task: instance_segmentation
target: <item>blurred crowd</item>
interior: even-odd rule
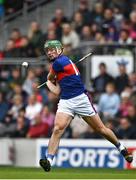
[[[58,39],[62,41],[67,52],[71,48],[73,49],[78,47],[81,42],[89,41],[101,44],[108,43],[117,42],[120,44],[130,44],[136,40],[136,0],[122,0],[118,1],[114,0],[109,1],[107,0],[99,0],[94,3],[92,7],[89,6],[89,1],[85,0],[80,0],[78,8],[71,17],[71,18],[66,16],[62,9],[58,9],[54,12],[54,16],[48,24],[46,29],[41,29],[40,22],[35,21],[31,22],[27,34],[22,34],[20,28],[14,28],[11,33],[5,47],[1,51],[0,56],[1,60],[4,57],[36,57],[44,54],[43,45],[46,40]]]
[[[24,5],[25,2],[27,6],[28,4],[28,6],[37,1],[35,0],[0,0],[0,19],[5,16],[12,15],[18,11],[22,9],[23,9]]]
[[[78,8],[70,18],[66,16],[62,9],[56,9],[54,16],[49,23],[46,30],[41,29],[40,22],[32,21],[28,30],[28,34],[22,34],[20,29],[16,27],[12,31],[6,44],[0,52],[0,59],[20,57],[38,57],[44,54],[43,46],[45,41],[48,40],[58,39],[64,44],[64,54],[68,55],[73,60],[77,57],[72,55],[72,50],[78,48],[80,42],[94,42],[100,44],[116,42],[123,44],[130,44],[136,41],[136,0],[122,0],[118,1],[114,0],[99,0],[95,2],[91,8],[88,0],[80,0],[79,3]],[[0,137],[25,137],[29,138],[44,137],[49,137],[51,133],[57,108],[58,98],[45,87],[37,90],[37,86],[45,81],[49,68],[49,63],[44,66],[39,66],[35,68],[28,68],[26,77],[21,77],[21,71],[20,67],[0,66]],[[118,62],[118,69],[119,75],[116,77],[109,75],[106,66],[102,61],[99,66],[99,75],[93,79],[91,81],[92,90],[90,92],[94,99],[95,106],[101,117],[104,123],[114,131],[120,139],[136,139],[136,75],[135,71],[130,74],[127,73],[127,62],[123,61]],[[65,138],[100,138],[80,117],[76,116],[69,127],[67,129],[63,136]]]

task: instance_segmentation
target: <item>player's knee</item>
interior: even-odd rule
[[[53,130],[53,133],[57,135],[61,135],[63,132],[63,128],[61,126],[57,125],[56,124]]]

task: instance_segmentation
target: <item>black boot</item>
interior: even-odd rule
[[[44,170],[44,171],[49,172],[51,169],[51,165],[48,159],[45,157],[45,159],[40,159],[39,163],[40,165]]]
[[[122,150],[121,149],[121,153],[128,163],[131,163],[133,161],[133,157],[131,153],[129,152],[128,151],[126,148]]]

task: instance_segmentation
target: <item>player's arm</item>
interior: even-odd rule
[[[57,74],[63,71],[63,69],[61,65],[58,61],[55,61],[52,65],[48,74],[47,79],[48,80],[52,81],[50,82],[55,82],[57,77]]]
[[[52,71],[54,70],[51,69],[48,74],[47,76],[47,80],[52,81],[53,82],[56,78],[56,73]]]
[[[56,84],[54,84],[49,80],[47,80],[46,84],[50,91],[56,95],[58,96],[60,94],[61,90],[59,85],[56,81]]]

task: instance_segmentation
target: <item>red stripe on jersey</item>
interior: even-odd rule
[[[64,66],[64,72],[59,72],[57,75],[57,80],[59,81],[64,78],[64,77],[69,76],[76,74],[75,70],[72,65],[72,64],[67,64],[69,65]],[[73,64],[75,66],[76,69],[78,73],[79,73],[79,72],[76,66]]]

